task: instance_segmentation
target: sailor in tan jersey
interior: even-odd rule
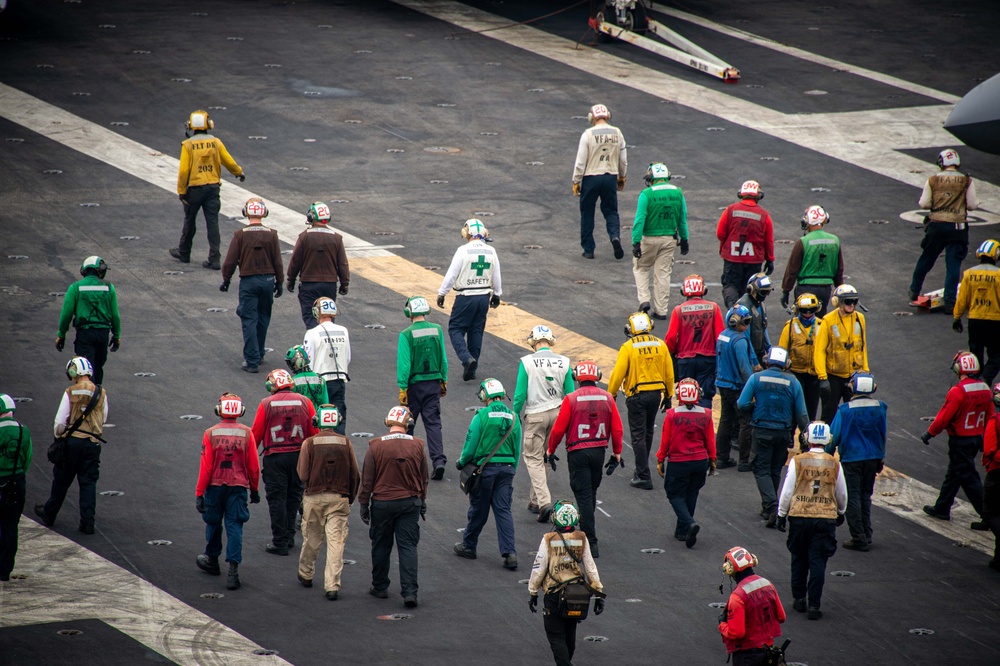
[[[621,260],[624,255],[620,240],[620,221],[618,211],[617,192],[624,190],[627,170],[627,153],[625,139],[618,128],[609,124],[611,113],[604,104],[593,105],[588,114],[588,120],[592,126],[583,132],[579,142],[572,180],[573,193],[580,199],[582,257],[594,259],[595,242],[593,236],[596,202],[600,199],[602,213],[605,219],[607,231],[612,244],[615,258]]]

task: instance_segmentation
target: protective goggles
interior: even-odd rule
[[[849,306],[855,306],[859,303],[857,298],[853,298],[851,299],[844,299],[841,301],[844,305]]]

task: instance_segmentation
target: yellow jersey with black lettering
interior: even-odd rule
[[[674,382],[673,365],[669,351],[664,341],[650,334],[641,334],[634,336],[622,345],[608,383],[608,390],[615,396],[620,389],[628,396],[635,396],[638,392],[654,390],[665,390],[668,396],[674,396]]]
[[[182,142],[177,191],[179,195],[185,195],[189,187],[217,184],[221,181],[220,165],[224,167],[237,177],[243,173],[242,169],[229,154],[221,140],[207,133],[198,133]]]
[[[966,270],[961,281],[956,302],[953,313],[954,319],[960,319],[967,310],[969,319],[1000,321],[1000,267],[985,263]]]

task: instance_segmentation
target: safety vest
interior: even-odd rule
[[[611,405],[613,398],[607,391],[595,386],[583,386],[568,396],[570,407],[570,421],[566,436],[566,450],[570,451],[576,448],[606,447],[611,434],[611,426],[612,412]]]
[[[582,562],[587,537],[584,532],[577,530],[566,533],[560,533],[554,532],[544,535],[544,546],[547,550],[547,564],[546,575],[540,585],[547,592],[564,582],[583,577],[578,561]]]
[[[323,322],[306,332],[304,343],[312,370],[326,381],[341,379],[349,380],[350,346],[349,335],[346,328],[331,322]]]
[[[794,456],[796,479],[788,515],[790,517],[836,519],[838,512],[835,492],[839,469],[839,464],[832,456],[822,451],[810,451]]]
[[[715,357],[716,353],[715,346],[717,336],[715,330],[714,322],[718,305],[699,297],[695,297],[681,304],[671,314],[679,318],[678,335],[675,358],[691,358],[698,356]]]
[[[454,285],[454,289],[463,295],[480,295],[492,293],[493,283],[493,271],[496,264],[496,255],[494,250],[482,241],[476,240],[470,242],[465,246],[462,258],[462,265]]]
[[[819,325],[819,318],[815,317],[810,325],[805,325],[797,315],[788,321],[783,328],[778,346],[783,347],[788,352],[790,360],[790,371],[797,373],[816,375],[814,360],[814,341]]]
[[[754,574],[743,579],[732,592],[732,596],[737,597],[743,602],[744,610],[745,636],[739,639],[722,638],[729,654],[740,650],[757,649],[773,643],[774,638],[781,635],[781,629],[777,617],[777,609],[780,602],[776,589],[769,580]]]
[[[751,323],[747,331],[752,345],[759,361],[763,362],[766,357],[765,338],[765,334],[767,326],[767,316],[764,303],[756,303],[750,294],[745,294],[738,300],[738,304],[744,305],[750,311],[751,317]]]
[[[992,392],[990,386],[977,377],[964,377],[948,391],[944,405],[927,430],[936,436],[945,427],[950,435],[962,437],[982,437],[986,423],[994,415],[994,406],[992,402]]]
[[[423,321],[414,323],[402,332],[409,344],[410,350],[410,372],[408,384],[429,380],[447,381],[443,371],[443,360],[442,329],[439,325]]]
[[[767,222],[771,219],[768,212],[759,206],[746,200],[729,205],[724,214],[724,228],[720,234],[723,238],[720,242],[720,254],[724,260],[736,263],[761,264],[766,258],[767,248],[765,247]]]
[[[843,378],[849,378],[854,372],[863,371],[867,372],[866,329],[864,316],[856,311],[845,319],[839,308],[824,316],[821,325],[821,329],[817,332],[818,340],[814,350],[814,364],[819,376],[824,379],[830,374]]]
[[[667,411],[665,421],[669,421],[669,439],[666,453],[672,461],[679,462],[695,460],[703,460],[709,458],[708,440],[712,434],[713,422],[711,410],[697,405],[672,408]]]
[[[98,328],[113,328],[113,319],[117,317],[116,308],[116,297],[114,288],[111,284],[92,275],[88,275],[71,286],[77,291],[74,313],[74,325],[77,329]]]
[[[642,236],[672,236],[677,235],[683,212],[683,195],[680,189],[674,185],[665,182],[655,184],[645,190],[647,206],[646,215],[642,231]]]
[[[66,425],[67,427],[73,424],[81,416],[88,405],[97,386],[88,380],[83,380],[72,385],[66,389],[70,404],[70,415]],[[95,406],[83,421],[76,432],[71,436],[88,439],[94,442],[99,442],[99,440],[83,433],[85,431],[94,435],[102,435],[104,422],[104,406],[106,395],[102,387],[100,396]]]
[[[209,429],[209,441],[214,453],[214,463],[211,475],[209,485],[214,486],[232,486],[249,487],[248,471],[246,467],[246,457],[251,435],[249,427],[233,422],[223,422]]]
[[[520,359],[527,376],[527,395],[524,408],[525,414],[535,414],[558,408],[564,396],[563,390],[567,374],[570,370],[570,361],[568,357],[557,354],[546,348],[532,354],[525,355]]]
[[[1000,321],[1000,266],[984,263],[965,271],[959,287],[957,300],[954,309],[954,316],[959,319],[967,309],[969,319]]]
[[[301,448],[302,443],[311,431],[311,420],[307,404],[309,399],[293,391],[282,390],[264,399],[261,403],[259,409],[265,409],[265,424],[262,444],[265,455],[297,451]]]
[[[968,176],[957,172],[946,171],[932,176],[928,180],[928,184],[931,190],[931,202],[929,219],[936,222],[963,223],[967,220],[966,194],[970,180]]]
[[[669,351],[664,341],[650,334],[640,334],[634,336],[621,346],[615,366],[609,379],[609,391],[623,390],[627,396],[633,396],[640,392],[667,390],[671,396],[673,392],[673,370]]]
[[[796,281],[801,284],[831,285],[838,268],[840,251],[839,237],[821,230],[815,230],[802,237],[803,253],[802,263]]]
[[[325,382],[315,373],[310,371],[306,371],[296,374],[293,378],[294,388],[295,392],[309,398],[317,409],[325,402],[327,395]]]

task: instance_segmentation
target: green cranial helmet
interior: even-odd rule
[[[305,371],[309,371],[310,367],[309,360],[304,346],[300,345],[295,345],[287,351],[285,359],[287,365],[292,372],[297,373]]]
[[[99,256],[94,255],[86,258],[81,264],[80,273],[82,276],[86,276],[88,271],[94,272],[98,278],[103,279],[106,273],[108,266],[104,259]]]
[[[558,500],[552,510],[551,519],[556,528],[563,530],[569,530],[575,528],[579,522],[579,512],[576,506],[571,502],[567,500]]]
[[[408,298],[404,307],[404,314],[407,318],[411,318],[415,316],[425,315],[429,314],[431,310],[426,298],[419,296],[412,296]]]
[[[488,378],[482,381],[478,394],[480,401],[486,403],[496,398],[503,398],[507,396],[504,388],[500,381],[494,378]]]

